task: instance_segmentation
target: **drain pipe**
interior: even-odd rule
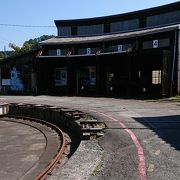
[[[175,67],[176,55],[177,44],[177,40],[178,30],[175,30],[175,36],[174,43],[173,58],[172,70],[171,74],[171,78],[170,91],[170,98],[172,96],[173,92],[173,88],[174,74]]]

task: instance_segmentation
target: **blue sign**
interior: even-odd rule
[[[20,78],[20,73],[21,72],[17,71],[16,67],[13,67],[13,69],[10,73],[11,81],[11,90],[14,91],[23,91],[24,90],[24,86],[22,80]]]

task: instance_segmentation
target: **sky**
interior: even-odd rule
[[[57,31],[53,20],[75,19],[84,18],[88,18],[104,16],[119,14],[138,10],[145,9],[158,6],[175,2],[179,2],[174,0],[88,0],[26,0],[1,0],[0,7],[1,5],[0,16],[0,51],[7,50],[11,50],[8,46],[9,43],[13,43],[21,47],[25,41],[45,35],[57,35]],[[6,26],[2,24],[19,25],[42,26],[55,26],[53,27],[26,27]]]

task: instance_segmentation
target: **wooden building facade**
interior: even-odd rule
[[[57,27],[58,36],[47,41],[41,42],[42,49],[38,60],[41,71],[42,70],[40,79],[41,87],[40,92],[48,92],[58,94],[87,95],[96,95],[132,96],[140,95],[151,96],[167,96],[180,94],[180,59],[179,55],[180,47],[179,48],[180,38],[179,28],[180,22],[180,2],[163,6],[135,12],[112,16],[96,18],[75,20],[56,20],[55,23]]]
[[[99,96],[136,96],[165,97],[180,94],[180,2],[154,8],[112,16],[86,19],[68,20],[55,20],[58,34],[57,37],[44,41],[40,43],[41,47],[33,63],[32,70],[35,74],[36,89],[34,92],[38,94],[70,95]]]
[[[38,68],[36,58],[39,52],[39,50],[33,50],[28,52],[17,55],[12,56],[1,60],[0,63],[0,72],[1,70],[0,77],[1,82],[0,87],[0,93],[3,94],[27,94],[25,95],[33,94],[37,94],[37,76]]]

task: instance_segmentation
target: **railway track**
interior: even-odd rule
[[[21,116],[9,115],[4,115],[0,116],[0,121],[4,121],[17,123],[29,126],[41,132],[44,136],[46,140],[46,143],[43,154],[41,156],[31,168],[26,171],[19,179],[32,179],[39,180],[46,179],[51,173],[55,167],[59,164],[62,159],[65,159],[68,154],[67,150],[69,145],[68,140],[69,142],[68,136],[58,127],[48,122],[39,119]]]
[[[18,114],[24,114],[29,117],[30,116],[33,114],[32,111],[34,111],[34,113],[35,116],[40,114],[41,119],[46,119],[46,121],[48,121],[50,120],[45,118],[49,115],[42,115],[46,112],[59,112],[57,113],[61,115],[61,122],[64,118],[65,121],[63,127],[64,125],[67,126],[69,129],[71,123],[67,124],[69,121],[77,123],[81,130],[82,137],[80,138],[83,140],[91,139],[100,137],[104,135],[103,130],[106,126],[104,122],[101,122],[86,113],[76,109],[73,109],[67,108],[63,106],[56,106],[58,107],[40,104],[30,104],[18,103],[20,104],[15,103],[11,103],[11,107],[13,107],[13,114],[16,114],[18,111],[17,115]],[[49,121],[51,122],[54,124],[54,123],[58,125],[59,121],[58,122]],[[35,108],[37,111],[36,113],[34,110]]]
[[[107,126],[102,122],[100,122],[96,119],[86,113],[79,110],[67,108],[62,106],[52,106],[40,104],[11,103],[2,105],[2,112],[5,115],[1,115],[0,118],[6,118],[6,120],[23,124],[30,126],[37,129],[43,133],[45,137],[47,145],[43,154],[33,167],[32,167],[20,178],[16,178],[21,180],[36,179],[34,180],[46,179],[50,176],[52,172],[55,167],[59,167],[63,165],[76,150],[81,140],[85,140],[94,139],[104,135],[103,129]],[[49,131],[54,131],[56,135],[54,135]],[[64,129],[62,133],[60,127]]]

